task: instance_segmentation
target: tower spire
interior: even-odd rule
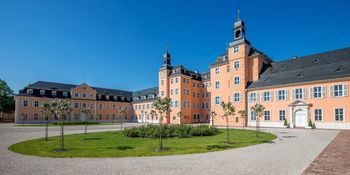
[[[241,21],[240,14],[240,10],[238,8],[237,13],[237,21]]]
[[[163,66],[167,66],[171,64],[171,58],[170,54],[168,50],[168,46],[166,46],[166,50],[164,54],[163,55]]]

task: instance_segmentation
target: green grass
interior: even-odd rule
[[[60,152],[53,151],[59,147],[59,137],[50,137],[47,142],[43,138],[21,142],[13,145],[9,147],[9,150],[18,153],[29,155],[48,157],[128,157],[151,156],[171,155],[182,154],[200,153],[223,150],[248,146],[263,143],[267,143],[277,138],[276,136],[270,133],[261,132],[259,139],[255,138],[255,131],[249,130],[242,130],[232,129],[230,131],[232,144],[223,143],[226,141],[226,135],[225,130],[220,130],[220,133],[214,136],[195,137],[187,138],[169,138],[163,139],[163,145],[170,150],[161,152],[153,151],[158,147],[159,141],[158,139],[148,138],[134,138],[124,137],[120,131],[111,132],[113,131],[84,134],[65,135],[65,147],[66,151]]]
[[[47,125],[45,124],[13,124],[13,126],[18,127],[43,127]],[[110,123],[92,123],[88,124],[89,126],[92,125],[112,125],[111,121]],[[86,124],[82,123],[78,123],[80,124],[76,124],[64,125],[67,126],[81,126]],[[51,123],[50,122],[48,126],[56,126],[54,127],[60,126],[59,124]],[[114,122],[113,126],[114,125],[120,125],[120,123]]]

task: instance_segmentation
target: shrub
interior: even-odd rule
[[[284,126],[288,126],[288,122],[287,119],[284,119]]]
[[[195,126],[197,127],[182,125],[163,125],[162,128],[162,136],[163,138],[172,137],[177,137],[181,138],[195,136],[209,136],[217,134],[219,131],[217,128],[211,127],[205,125]],[[145,126],[135,127],[123,130],[123,132],[124,136],[131,137],[152,138],[158,138],[160,133],[159,132],[159,126],[157,125],[147,125]]]
[[[313,123],[312,123],[311,119],[309,119],[308,124],[309,127],[312,127]]]
[[[86,122],[84,121],[65,121],[64,120],[63,125],[85,125]],[[99,124],[99,122],[92,121],[88,121],[87,123],[88,125],[95,124]],[[60,122],[55,122],[51,124],[55,125],[59,125],[62,123]]]

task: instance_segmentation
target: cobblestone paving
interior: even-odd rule
[[[340,175],[350,175],[350,131],[341,131],[335,138],[321,153],[310,165],[303,173],[305,175],[311,175],[315,174],[320,175],[327,175],[331,174]]]

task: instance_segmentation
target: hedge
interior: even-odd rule
[[[192,126],[186,125],[163,125],[162,128],[162,136],[163,138],[172,137],[177,137],[182,138],[196,136],[210,136],[215,135],[220,131],[216,128],[207,126],[207,125]],[[124,136],[129,137],[153,138],[158,138],[159,136],[159,125],[144,125],[146,126],[135,127],[127,129],[126,128],[123,132]]]

